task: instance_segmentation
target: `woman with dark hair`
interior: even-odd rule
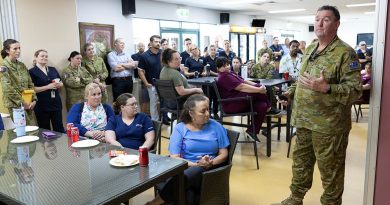
[[[80,135],[83,136],[99,140],[104,141],[105,135],[105,128],[110,117],[115,115],[113,109],[107,104],[101,102],[102,97],[101,93],[101,89],[98,83],[89,83],[85,88],[85,102],[77,103],[72,106],[68,113],[67,119],[67,123],[73,123],[79,130]]]
[[[186,193],[194,192],[198,194],[200,187],[202,172],[221,166],[226,162],[228,155],[228,151],[229,141],[226,129],[218,122],[210,118],[209,109],[209,99],[202,94],[197,94],[190,96],[184,104],[183,110],[180,119],[180,123],[176,125],[170,138],[170,142],[169,147],[170,157],[187,160],[189,168],[184,171]],[[162,204],[166,202],[170,203],[175,193],[172,192],[172,180],[169,179],[162,187],[159,191],[159,195],[153,200],[147,203],[148,205]],[[192,200],[187,198],[187,201],[194,201]]]
[[[141,146],[146,146],[148,150],[152,148],[155,138],[155,133],[153,123],[151,119],[145,114],[137,111],[138,106],[136,98],[132,94],[128,93],[124,93],[119,96],[116,100],[113,105],[115,112],[120,114],[111,117],[106,127],[106,134],[105,136],[106,142],[117,146],[130,148],[133,149],[137,149]]]
[[[32,102],[25,102],[22,97],[23,93],[28,90],[34,90],[34,85],[28,71],[24,63],[23,63],[18,60],[21,51],[19,42],[13,39],[8,39],[3,42],[3,48],[1,51],[1,55],[4,60],[3,61],[0,66],[0,75],[3,94],[3,101],[4,105],[8,110],[13,119],[13,108],[20,108],[22,105],[26,114],[26,125],[36,125],[36,121],[33,110],[36,104],[37,100],[35,93],[32,94]]]
[[[81,64],[82,57],[80,53],[76,51],[72,51],[68,59],[69,64],[63,71],[63,81],[65,85],[66,91],[66,97],[67,95],[66,105],[68,111],[74,104],[79,103],[84,101],[84,96],[85,86],[92,82],[92,76]]]
[[[176,90],[179,95],[183,96],[190,95],[196,93],[203,93],[203,92],[201,88],[191,88],[188,83],[186,78],[178,71],[178,68],[180,68],[181,59],[180,55],[177,51],[167,48],[169,49],[164,50],[162,54],[162,61],[163,67],[160,74],[160,79],[163,80],[172,80],[174,84]]]
[[[62,104],[60,95],[59,90],[63,87],[63,83],[60,80],[60,76],[56,68],[48,66],[48,53],[45,49],[40,49],[35,52],[34,57],[34,67],[29,70],[29,73],[34,84],[34,89],[37,94],[38,100],[36,105],[34,109],[37,120],[38,126],[45,129],[50,130],[52,125],[54,131],[63,133],[64,129],[62,119]]]
[[[96,55],[94,47],[91,43],[86,43],[83,47],[83,55],[82,64],[86,69],[92,76],[93,80],[93,82],[99,84],[99,85],[102,90],[102,101],[103,103],[107,103],[107,93],[105,81],[108,76],[108,71],[105,64],[103,59],[100,57]]]
[[[253,82],[244,80],[244,79],[233,72],[230,72],[230,64],[228,59],[224,57],[221,57],[216,60],[216,65],[218,69],[219,73],[217,83],[218,89],[222,99],[226,99],[230,98],[250,96],[252,97],[253,110],[257,112],[252,123],[254,123],[255,130],[253,130],[252,126],[245,131],[255,140],[259,141],[257,135],[260,131],[262,123],[267,112],[271,110],[271,105],[266,95],[267,91],[264,85],[257,84]],[[241,101],[236,101],[233,103],[222,103],[222,109],[227,113],[236,113],[248,111],[250,110],[250,102],[247,100],[243,100]]]

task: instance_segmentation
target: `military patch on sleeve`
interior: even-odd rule
[[[351,71],[352,70],[360,69],[360,66],[358,62],[356,61],[352,61],[349,66]]]

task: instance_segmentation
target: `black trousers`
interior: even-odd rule
[[[113,78],[112,86],[113,96],[113,100],[115,101],[118,96],[124,93],[132,93],[133,89],[133,81],[131,77],[127,77],[129,78]]]
[[[65,131],[63,126],[62,115],[62,110],[52,111],[39,111],[35,110],[35,112],[37,123],[39,127],[44,129],[51,130],[51,128],[50,124],[51,122],[54,131],[64,133]]]
[[[200,192],[200,188],[202,179],[202,173],[206,170],[201,167],[197,166],[187,168],[184,172],[184,182],[186,197],[186,204],[192,204],[194,203],[196,194]],[[172,192],[173,186],[172,180],[170,179],[169,179],[165,182],[161,183],[157,185],[159,192],[160,197],[166,202],[171,203],[173,199],[175,193]]]

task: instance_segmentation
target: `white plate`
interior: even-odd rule
[[[37,126],[26,126],[25,129],[26,132],[29,132],[34,131],[39,129],[39,127]],[[16,132],[16,129],[12,130],[15,132]]]
[[[109,161],[110,164],[114,166],[120,167],[124,167],[131,166],[139,164],[139,156],[137,155],[120,155],[120,156],[113,158]]]
[[[10,114],[2,113],[0,113],[1,117],[4,118],[10,117]]]
[[[100,142],[97,140],[89,139],[85,139],[87,140],[81,140],[73,143],[72,146],[72,147],[77,148],[81,148],[92,147],[98,145]]]
[[[23,137],[18,137],[12,140],[11,139],[11,143],[23,143],[32,142],[40,139],[38,138],[40,137],[34,136],[21,136]]]

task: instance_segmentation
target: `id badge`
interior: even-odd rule
[[[52,90],[51,93],[51,98],[55,98],[55,90]]]

